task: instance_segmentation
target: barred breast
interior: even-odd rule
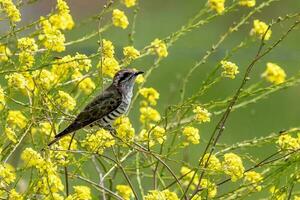
[[[130,103],[127,101],[122,101],[122,102],[116,109],[109,113],[99,120],[100,124],[104,126],[109,125],[117,118],[121,116],[122,115],[127,112]]]

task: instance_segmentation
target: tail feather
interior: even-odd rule
[[[60,134],[55,135],[55,139],[51,141],[48,145],[49,147],[55,143],[63,137],[68,134],[77,130],[76,128],[75,130],[73,125],[72,127],[72,123],[71,125],[66,128],[66,129],[59,133]]]

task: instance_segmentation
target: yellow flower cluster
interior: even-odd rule
[[[113,12],[112,17],[113,25],[117,27],[121,27],[122,29],[126,29],[129,23],[127,17],[124,12],[118,9],[114,9]]]
[[[45,48],[52,51],[61,52],[65,50],[65,37],[63,33],[58,29],[50,23],[51,22],[43,17],[41,17],[40,20],[40,25],[42,29],[41,33],[38,37],[40,41],[42,41],[43,44]]]
[[[10,165],[6,163],[1,164],[0,162],[0,187],[4,187],[4,186],[9,184],[13,182],[16,178],[15,170],[14,170],[13,166]]]
[[[125,200],[130,200],[133,194],[131,187],[130,187],[127,185],[117,185],[116,188],[118,195],[119,195]]]
[[[31,128],[31,132],[33,135],[39,133],[43,134],[44,135],[54,137],[55,132],[53,127],[52,126],[50,122],[40,122],[37,127],[35,127]]]
[[[22,90],[21,91],[26,89],[26,87],[28,84],[25,77],[24,78],[23,74],[19,73],[12,73],[10,74],[5,76],[5,79],[9,80],[8,81],[8,85],[10,88],[14,88],[18,90]]]
[[[140,94],[152,105],[156,105],[157,103],[156,99],[157,101],[159,98],[159,93],[154,88],[150,87],[151,88],[141,88],[139,91]]]
[[[168,55],[167,47],[165,43],[166,42],[164,42],[161,40],[157,38],[152,42],[151,41],[151,45],[150,52],[155,52],[160,58],[167,57]]]
[[[275,200],[284,200],[288,199],[287,196],[286,190],[280,189],[282,188],[277,188],[274,186],[272,186],[269,191],[272,193],[271,198]]]
[[[40,87],[45,90],[48,90],[55,85],[52,84],[54,84],[56,77],[52,72],[45,69],[40,69],[42,70],[37,70],[32,73],[32,77],[34,78],[36,84]]]
[[[224,3],[225,5],[225,0],[208,0],[208,4],[211,9],[216,11],[218,14],[222,14],[224,12],[225,8]]]
[[[190,186],[191,189],[194,190],[198,184],[199,180],[199,178],[197,174],[195,176],[195,171],[190,169],[190,168],[183,166],[182,166],[180,170],[180,173],[182,177],[183,175],[183,180],[182,178],[183,184],[184,186],[188,186],[188,185],[192,179],[194,175],[194,177],[192,184]]]
[[[3,44],[0,43],[0,62],[4,62],[8,60],[9,56],[11,56],[11,52],[8,47],[7,47]]]
[[[91,189],[89,187],[85,186],[73,186],[74,190],[74,194],[70,195],[65,199],[68,200],[90,200],[92,199],[91,194]]]
[[[69,7],[65,1],[63,0],[57,0],[57,4],[56,8],[58,12],[59,13],[53,14],[55,15],[50,16],[49,20],[53,26],[54,26],[59,29],[64,30],[68,29],[69,30],[73,28],[74,26],[74,22],[72,16],[70,15],[70,11]]]
[[[245,175],[245,181],[246,181],[252,184],[252,187],[257,191],[261,191],[262,188],[263,187],[258,184],[263,180],[263,178],[261,174],[254,171],[248,171],[250,172],[246,172]]]
[[[201,123],[208,122],[210,122],[210,119],[211,113],[207,112],[209,111],[207,110],[206,109],[201,107],[202,106],[196,106],[195,110],[194,108],[193,111],[194,115],[195,113],[195,120]]]
[[[122,116],[118,118],[114,121],[114,127],[116,128],[117,136],[123,140],[124,142],[128,143],[132,141],[134,137],[135,133],[135,129],[133,128],[131,123],[128,117],[124,116]]]
[[[118,61],[115,59],[114,54],[115,54],[114,47],[111,41],[103,39],[102,42],[102,57],[98,64],[98,67],[101,73],[104,75],[112,78],[120,69],[120,67]]]
[[[3,110],[6,104],[5,98],[5,94],[3,89],[0,84],[0,111]]]
[[[91,61],[86,55],[77,53],[75,54],[77,55],[73,56],[67,55],[60,59],[55,62],[52,66],[51,72],[55,75],[55,78],[57,82],[63,81],[67,76],[70,72],[78,71],[83,71],[87,72],[92,67],[91,62]]]
[[[83,77],[83,76],[80,71],[76,70],[72,76],[72,79],[75,80],[75,84],[78,86],[79,90],[83,92],[84,94],[88,95],[92,93],[96,87],[95,83],[93,82],[91,78],[88,77],[84,78]]]
[[[6,135],[8,139],[14,143],[17,143],[18,139],[17,140],[17,136],[15,132],[12,128],[8,127],[6,127],[4,132],[5,132]]]
[[[46,196],[52,193],[56,193],[60,191],[63,191],[64,187],[59,176],[58,175],[57,170],[57,166],[53,164],[50,160],[47,160],[43,159],[41,155],[37,152],[31,148],[26,148],[22,153],[20,158],[24,161],[25,167],[34,167],[37,169],[40,174],[41,179],[38,181],[36,186],[34,189],[34,191],[40,194],[46,195]]]
[[[76,100],[67,93],[63,91],[59,90],[58,93],[58,97],[56,98],[56,102],[59,107],[64,110],[68,110],[69,111],[74,110],[74,109],[76,105]]]
[[[140,56],[140,52],[132,46],[128,46],[123,48],[123,53],[125,57],[126,62],[128,62],[128,63],[136,59]]]
[[[136,79],[135,81],[137,84],[141,84],[145,82],[145,78],[144,77],[142,74],[139,74]]]
[[[57,0],[57,13],[50,16],[49,20],[44,18],[45,17],[41,17],[40,21],[41,29],[42,27],[42,32],[39,36],[39,40],[41,40],[44,46],[48,49],[54,51],[60,52],[65,50],[65,37],[63,33],[60,31],[63,30],[68,29],[69,30],[73,28],[74,24],[69,8],[66,2],[62,0]]]
[[[8,199],[11,200],[23,200],[24,199],[20,193],[19,195],[18,191],[17,193],[15,189],[13,189],[9,191],[9,194]]]
[[[161,127],[157,126],[152,129],[151,130],[151,126],[150,125],[149,130],[144,129],[143,128],[139,134],[139,140],[144,143],[148,143],[150,147],[154,146],[156,143],[157,141],[160,145],[161,144],[165,141],[167,137],[165,133],[165,129]]]
[[[239,73],[238,68],[238,66],[234,63],[233,63],[229,61],[223,60],[219,63],[221,64],[224,71],[223,70],[222,75],[223,77],[227,77],[233,79],[234,79],[237,74]]]
[[[188,145],[190,143],[195,144],[199,144],[200,137],[199,132],[200,131],[196,128],[189,126],[188,126],[183,129],[183,133],[186,138],[186,142],[183,144]]]
[[[201,187],[206,189],[207,191],[208,197],[210,198],[214,198],[217,194],[217,188],[216,184],[211,182],[207,179],[202,179],[200,185]]]
[[[18,48],[20,51],[19,56],[19,60],[21,67],[21,69],[28,69],[33,66],[35,60],[34,58],[34,54],[37,50],[38,48],[33,38],[23,37],[25,38],[22,38],[18,39],[18,45],[17,43]]]
[[[96,132],[97,133],[92,134],[88,134],[85,139],[84,141],[83,139],[82,145],[88,149],[89,151],[98,153],[99,154],[103,154],[104,150],[114,145],[115,143],[115,141],[113,137],[107,130],[101,129]]]
[[[239,3],[239,5],[247,7],[254,7],[256,4],[256,0],[240,0]]]
[[[130,7],[135,6],[136,2],[136,0],[122,0],[122,3],[126,5],[126,7]]]
[[[224,156],[224,160],[222,163],[222,168],[225,174],[231,176],[231,180],[234,182],[243,177],[245,169],[244,168],[241,158],[237,155],[233,153],[226,153]]]
[[[286,77],[286,74],[284,70],[278,65],[274,63],[269,63],[271,62],[267,63],[267,67],[265,71],[262,75],[265,79],[271,83],[276,84],[280,84],[284,82]]]
[[[255,35],[259,38],[262,39],[264,35],[264,40],[269,40],[271,36],[272,32],[270,29],[268,31],[268,25],[265,23],[259,20],[254,20],[253,23],[253,27],[250,32],[250,35]]]
[[[11,110],[8,112],[7,121],[7,125],[12,128],[16,128],[17,127],[21,129],[25,128],[27,124],[27,118],[23,115],[21,111],[15,110]]]
[[[298,150],[300,149],[300,134],[298,134],[298,138],[295,138],[293,137],[289,134],[283,134],[281,135],[280,135],[277,141],[277,143],[282,150],[289,150],[293,151]]]
[[[176,193],[174,192],[172,192],[168,190],[159,191],[157,190],[150,190],[147,195],[144,196],[144,200],[179,200],[179,199]]]
[[[211,155],[209,159],[209,161],[208,159],[209,155],[209,153],[206,153],[203,158],[203,160],[201,164],[202,167],[204,167],[206,162],[207,162],[207,159],[208,161],[208,163],[206,165],[206,169],[212,172],[217,172],[221,170],[221,164],[219,160],[215,155]]]
[[[0,3],[1,7],[5,12],[9,18],[12,22],[19,22],[21,19],[21,15],[19,10],[17,9],[12,0],[1,0]]]
[[[140,116],[140,121],[144,124],[154,122],[158,122],[161,118],[161,117],[158,111],[151,107],[147,106],[145,107],[141,107],[140,110],[141,115]]]

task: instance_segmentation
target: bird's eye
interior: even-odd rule
[[[124,73],[122,77],[120,78],[120,82],[128,80],[130,77],[130,73]]]

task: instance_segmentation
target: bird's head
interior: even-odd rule
[[[144,73],[141,71],[136,71],[132,69],[123,69],[119,71],[118,71],[115,75],[113,79],[113,84],[118,87],[121,88],[128,89],[133,88],[135,81],[135,80],[138,75]]]

